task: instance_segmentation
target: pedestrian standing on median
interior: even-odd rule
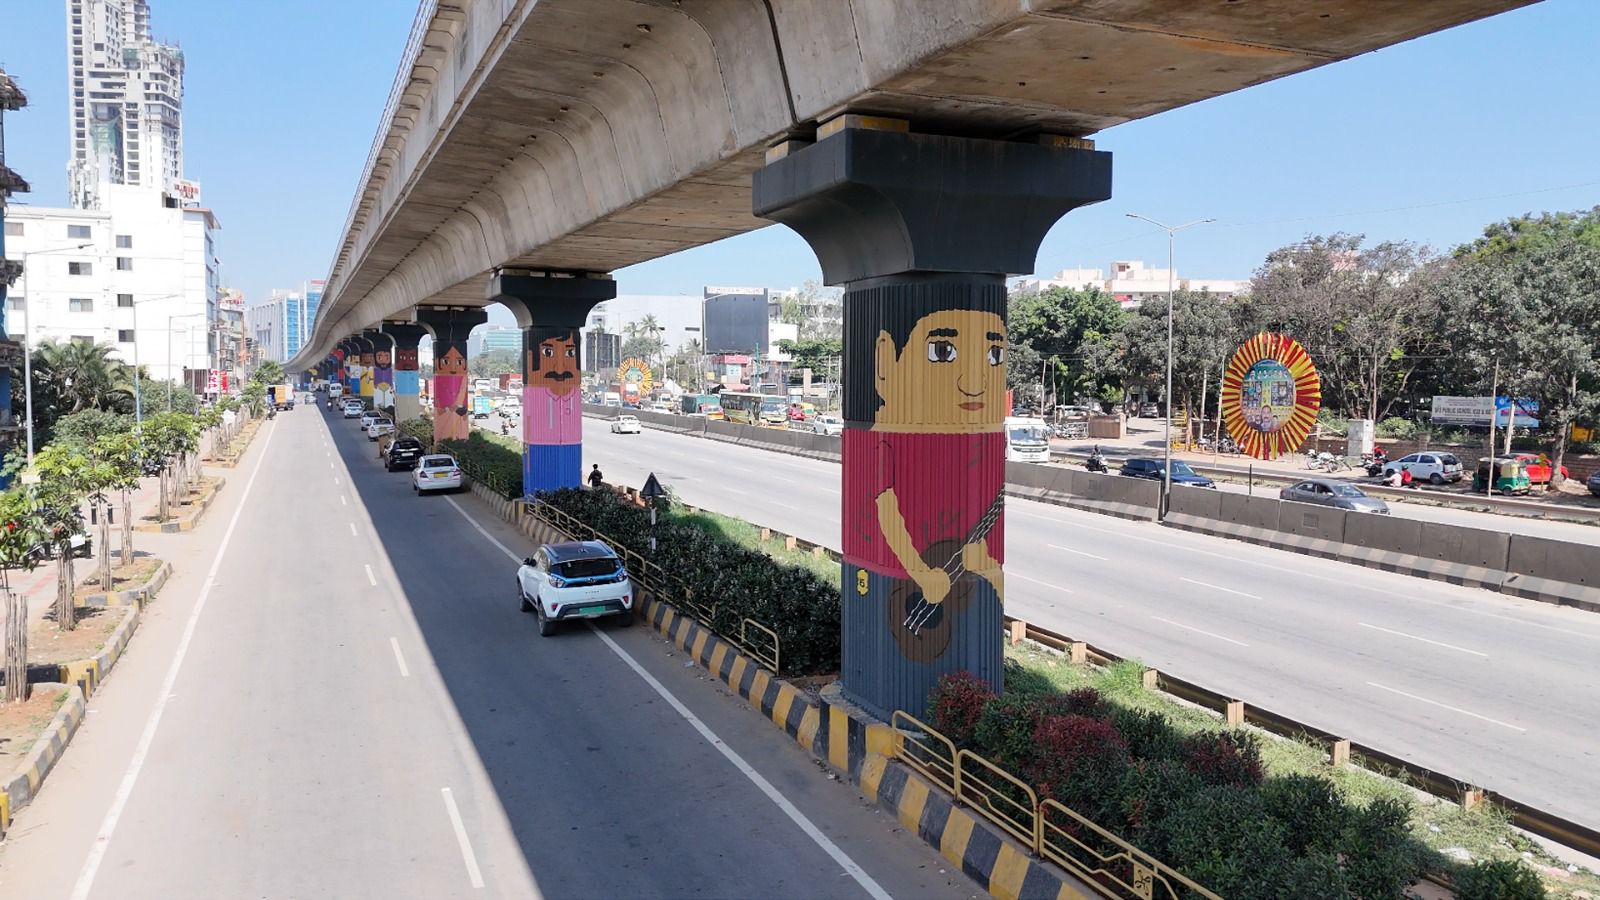
[[[592,470],[588,477],[588,483],[591,488],[597,490],[601,488],[604,484],[604,479],[598,464],[593,464]]]

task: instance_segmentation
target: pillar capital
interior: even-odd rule
[[[538,326],[581,328],[593,306],[617,296],[616,282],[607,274],[586,272],[575,273],[501,269],[494,273],[488,286],[488,300],[508,306],[522,329]]]
[[[382,332],[391,338],[397,351],[409,349],[414,351],[418,346],[422,337],[426,336],[428,332],[424,327],[416,323],[404,322],[385,322],[381,328]]]
[[[1039,243],[1057,220],[1072,209],[1111,197],[1111,154],[1060,142],[1022,143],[852,127],[847,124],[812,144],[792,149],[753,174],[753,213],[790,226],[808,242],[820,260],[826,284],[838,284],[909,272],[1007,275],[1034,271]]]
[[[417,306],[415,313],[415,322],[426,330],[436,341],[435,358],[440,355],[437,343],[459,344],[464,358],[465,352],[465,343],[472,329],[487,322],[487,310],[481,307],[457,306]]]

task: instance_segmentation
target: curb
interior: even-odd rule
[[[844,773],[866,798],[894,816],[906,828],[998,898],[1009,900],[1044,898],[1087,900],[1092,896],[1067,875],[1037,859],[985,821],[966,811],[914,772],[893,760],[895,732],[889,725],[872,720],[842,701],[830,700],[829,692],[816,699],[762,668],[703,625],[647,593],[638,610],[654,629],[792,738],[813,757]]]
[[[31,801],[45,778],[62,756],[66,747],[82,722],[86,709],[86,700],[82,691],[75,686],[69,689],[67,698],[44,733],[38,738],[26,759],[7,782],[0,785],[0,836],[8,829],[12,816]]]
[[[261,429],[260,420],[255,420],[257,424],[244,439],[240,445],[237,453],[214,458],[202,458],[202,464],[209,467],[232,469],[238,466],[244,454],[248,450],[254,439]]]
[[[68,698],[47,729],[38,739],[26,759],[8,780],[0,784],[0,837],[9,828],[12,817],[32,800],[45,778],[59,760],[83,720],[87,701],[121,656],[138,625],[141,613],[139,607],[128,607],[126,616],[101,651],[92,658],[60,664],[57,668],[59,682],[69,685]]]
[[[142,523],[134,526],[134,531],[148,533],[176,533],[194,530],[227,482],[219,476],[212,476],[217,478],[216,484],[198,501],[198,508],[193,502],[186,516],[171,521],[156,523]]]
[[[87,595],[79,603],[80,607],[117,607],[136,606],[142,609],[155,595],[170,577],[172,570],[170,562],[164,562],[146,583],[137,587],[113,592]]]

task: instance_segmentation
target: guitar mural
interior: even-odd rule
[[[843,437],[844,598],[843,667],[852,698],[883,716],[897,708],[921,714],[928,693],[942,675],[963,670],[998,679],[1003,595],[1005,349],[1004,288],[954,294],[963,305],[952,309],[951,294],[935,291],[853,290],[846,295],[846,321],[877,325],[865,337],[853,330],[846,343],[846,427]]]

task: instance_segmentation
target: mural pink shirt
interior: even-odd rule
[[[532,445],[561,445],[582,443],[582,421],[581,392],[574,389],[562,396],[545,387],[534,386],[523,388],[523,442]]]

